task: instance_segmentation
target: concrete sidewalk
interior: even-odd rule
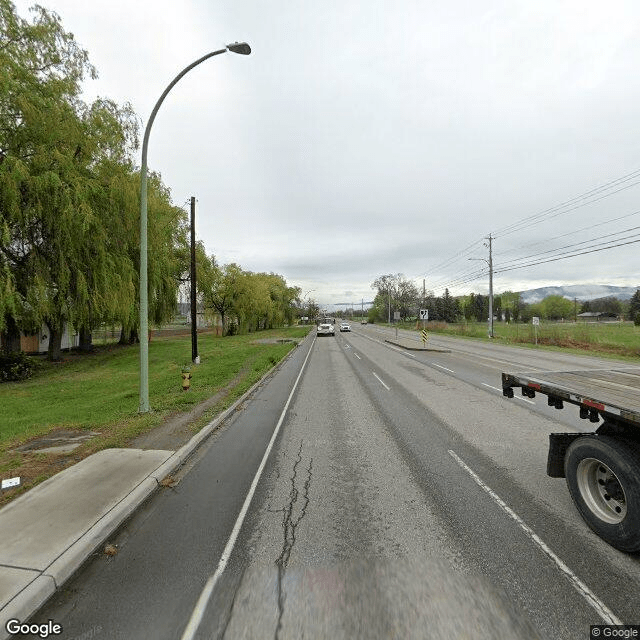
[[[428,342],[426,344],[418,339],[414,340],[400,337],[399,338],[385,339],[385,342],[410,350],[419,351],[423,351],[445,353],[451,353],[450,349],[447,349],[439,347],[430,346]]]
[[[6,624],[9,619],[27,620],[73,573],[113,530],[118,527],[149,494],[156,489],[158,483],[174,465],[172,459],[177,454],[169,451],[145,451],[133,449],[112,449],[102,451],[57,474],[13,501],[0,511],[0,637],[7,638]]]

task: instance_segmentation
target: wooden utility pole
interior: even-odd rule
[[[197,289],[196,282],[196,253],[195,230],[195,197],[191,196],[191,211],[190,228],[191,234],[190,247],[191,251],[190,270],[190,296],[191,318],[192,354],[192,362],[199,365],[199,359],[197,341],[197,314],[196,293]]]

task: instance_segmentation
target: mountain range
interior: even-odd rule
[[[591,300],[599,298],[612,296],[621,300],[626,300],[632,297],[640,287],[626,287],[610,285],[585,284],[583,285],[551,286],[525,290],[520,292],[522,301],[528,304],[538,302],[550,295],[560,295],[572,300],[575,298],[581,301]]]

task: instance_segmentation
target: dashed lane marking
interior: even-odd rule
[[[443,366],[436,363],[431,363],[433,366],[438,367],[452,373],[455,373],[455,371]]]
[[[388,390],[390,390],[390,387],[386,385],[384,381],[374,372],[372,372],[373,374],[380,383]]]

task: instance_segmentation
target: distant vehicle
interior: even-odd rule
[[[330,335],[335,336],[335,327],[333,323],[325,322],[318,325],[317,332],[317,336],[326,335]]]
[[[343,332],[347,331],[349,332],[351,331],[351,327],[349,323],[343,322],[340,326],[340,331]]]
[[[362,319],[361,324],[365,325],[369,322],[367,320],[363,320]]]

